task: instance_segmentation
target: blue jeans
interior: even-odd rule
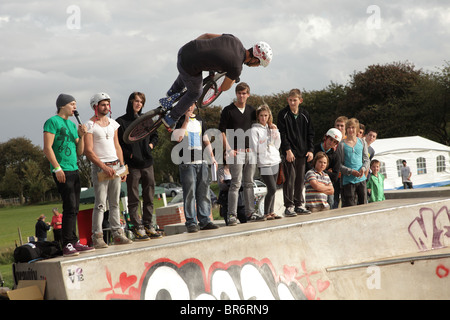
[[[186,87],[187,91],[174,107],[171,109],[170,116],[173,120],[177,121],[180,117],[184,115],[185,113],[194,102],[199,99],[202,93],[203,87],[203,79],[201,73],[197,75],[193,76],[184,71],[181,65],[181,48],[178,54],[177,68],[180,74],[172,85],[170,89],[173,93],[177,93],[182,91]]]
[[[206,226],[210,221],[211,208],[210,191],[210,180],[208,166],[205,162],[201,164],[180,164],[179,166],[180,178],[183,190],[184,212],[186,220],[186,227],[197,224],[197,219],[200,227]]]

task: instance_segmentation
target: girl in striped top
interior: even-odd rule
[[[334,194],[334,189],[331,180],[326,172],[329,162],[327,155],[323,152],[318,152],[315,156],[313,160],[313,168],[306,173],[305,178],[305,192],[306,208],[312,212],[314,212],[331,209],[327,201],[327,195],[331,195]]]

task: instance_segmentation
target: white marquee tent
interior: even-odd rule
[[[402,165],[402,160],[406,160],[407,164],[410,168],[412,173],[411,179],[415,188],[420,188],[441,186],[450,184],[450,147],[419,136],[406,137],[382,139],[378,139],[371,145],[375,151],[375,156],[372,158],[381,161],[381,171],[385,177],[385,190],[404,188],[402,182],[400,175],[400,169]]]

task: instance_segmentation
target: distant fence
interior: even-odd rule
[[[18,197],[14,198],[4,199],[0,198],[0,205],[20,205],[20,199],[21,198]]]

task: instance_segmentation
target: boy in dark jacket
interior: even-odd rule
[[[300,89],[293,89],[289,92],[288,99],[288,106],[280,111],[278,115],[277,125],[281,136],[281,146],[280,148],[283,160],[283,167],[286,179],[283,188],[283,192],[285,211],[285,216],[290,217],[300,214],[310,214],[309,210],[304,209],[305,200],[303,194],[304,184],[305,168],[306,162],[310,162],[313,158],[313,154],[314,146],[313,142],[314,136],[314,130],[311,119],[308,112],[299,106],[303,101]]]
[[[154,229],[152,224],[153,210],[153,203],[155,184],[153,165],[152,149],[154,148],[158,140],[158,135],[156,132],[150,135],[138,142],[131,144],[126,144],[123,140],[123,134],[127,127],[137,118],[141,115],[145,102],[145,95],[140,92],[134,92],[129,96],[126,113],[116,120],[120,125],[118,130],[119,140],[123,153],[125,164],[127,164],[129,172],[127,178],[128,210],[131,222],[134,226],[133,231],[136,240],[150,240],[150,238],[157,238],[162,236]],[[140,198],[139,197],[139,184],[140,178],[142,185],[142,195],[143,199],[142,216],[142,220],[140,219],[138,211]]]

